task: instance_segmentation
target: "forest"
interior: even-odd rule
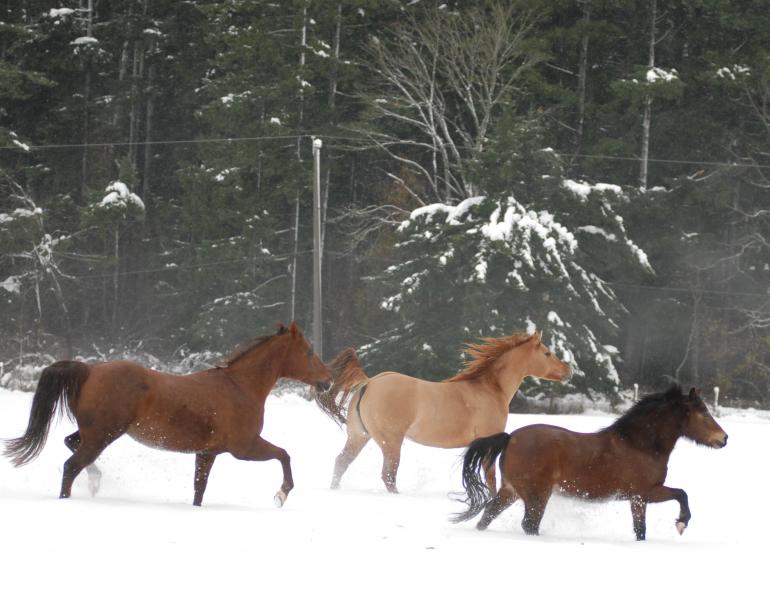
[[[770,2],[766,0],[455,0],[0,0],[0,385],[28,387],[42,367],[58,359],[135,359],[148,365],[182,372],[216,364],[239,344],[295,319],[310,338],[313,319],[313,139],[321,139],[323,339],[314,345],[327,361],[348,345],[356,348],[367,372],[395,370],[429,379],[447,378],[463,367],[463,346],[481,339],[537,329],[557,356],[573,364],[575,374],[569,386],[524,383],[527,395],[577,394],[614,401],[633,385],[656,390],[674,381],[720,391],[720,402],[770,409]]]

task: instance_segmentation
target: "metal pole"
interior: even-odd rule
[[[718,415],[718,407],[720,388],[716,385],[714,388],[714,415]]]
[[[321,221],[321,211],[320,156],[322,145],[322,140],[314,137],[313,142],[314,172],[314,220],[313,224],[314,236],[314,251],[313,304],[313,340],[315,351],[319,358],[323,359],[323,336],[322,313],[322,282],[321,278],[322,268]]]

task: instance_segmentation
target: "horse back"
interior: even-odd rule
[[[504,476],[512,478],[512,483],[536,484],[542,487],[549,485],[566,494],[591,499],[629,496],[665,480],[667,462],[631,447],[616,435],[606,432],[582,433],[555,426],[537,424],[519,429],[512,433],[503,461]]]
[[[262,415],[248,405],[248,399],[239,392],[237,385],[225,377],[222,370],[210,370],[188,375],[174,375],[151,370],[130,361],[115,361],[94,365],[82,391],[75,416],[82,431],[92,427],[110,434],[126,432],[136,440],[149,446],[179,451],[218,450],[226,446],[218,443],[225,437],[239,439],[231,427],[244,429],[242,439],[247,440],[261,429]],[[249,418],[253,423],[243,424],[243,418]]]

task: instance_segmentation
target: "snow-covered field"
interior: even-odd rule
[[[770,520],[766,503],[770,492],[770,417],[765,413],[724,412],[718,419],[730,436],[728,447],[716,452],[681,440],[671,458],[667,484],[687,490],[694,518],[681,538],[673,527],[679,506],[674,502],[648,506],[648,542],[635,543],[627,502],[589,503],[554,497],[547,508],[539,537],[526,537],[520,526],[522,506],[516,503],[483,533],[475,530],[475,522],[451,525],[446,517],[461,507],[447,496],[460,489],[458,450],[433,449],[406,443],[398,479],[401,495],[387,495],[379,478],[380,453],[371,443],[349,469],[339,492],[328,489],[334,459],[344,442],[344,434],[312,404],[292,394],[268,398],[264,436],[291,453],[296,486],[283,509],[273,507],[273,496],[281,481],[280,464],[243,462],[222,454],[215,463],[201,509],[191,506],[194,456],[151,450],[123,436],[98,459],[104,475],[99,495],[90,497],[85,472],[77,479],[71,500],[58,500],[62,463],[69,454],[61,440],[74,427],[66,419],[55,425],[41,457],[25,467],[14,469],[4,457],[0,463],[0,594],[233,593],[521,593],[643,593],[652,589],[688,593],[758,592],[767,588]],[[0,438],[17,437],[26,427],[31,394],[0,390]],[[546,422],[589,432],[609,424],[610,417],[600,415],[548,416]],[[542,415],[511,415],[508,430],[545,419]]]

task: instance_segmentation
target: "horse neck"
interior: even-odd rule
[[[636,448],[668,458],[672,451],[677,441],[682,435],[682,420],[673,415],[664,415],[660,411],[656,414],[651,414],[647,417],[637,420],[633,427],[626,429],[624,433],[632,445]]]
[[[272,387],[281,375],[281,369],[285,356],[285,346],[275,344],[276,340],[272,338],[269,342],[256,348],[240,357],[227,368],[230,375],[243,389],[255,396],[264,400]]]
[[[501,391],[500,397],[506,406],[509,406],[524,379],[526,375],[521,360],[522,354],[515,353],[504,355],[509,359],[504,362],[500,362],[497,373],[495,376],[495,383]]]

